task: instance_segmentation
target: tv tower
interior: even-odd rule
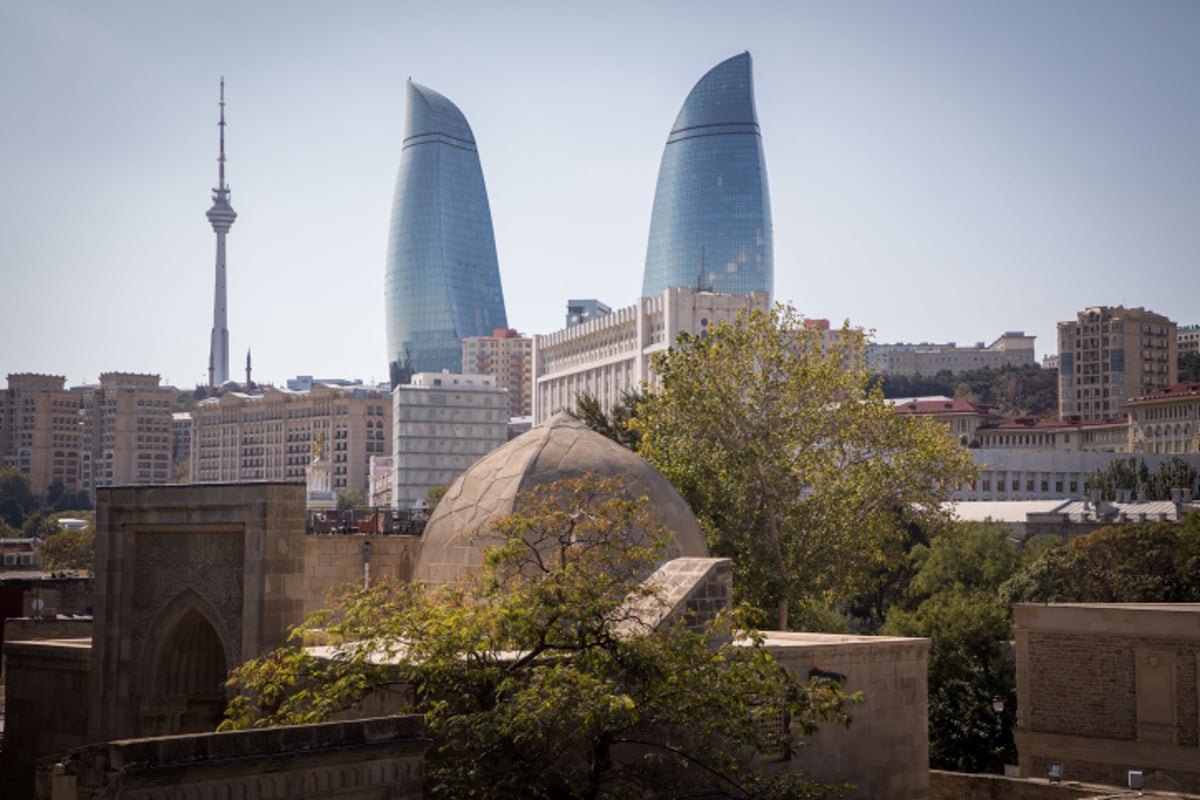
[[[222,76],[220,84],[219,120],[220,144],[219,159],[219,184],[213,191],[213,204],[206,215],[216,235],[214,318],[212,330],[209,366],[209,386],[220,386],[229,380],[229,337],[227,325],[226,258],[225,238],[237,216],[229,202],[230,190],[225,181],[225,154],[224,81]]]

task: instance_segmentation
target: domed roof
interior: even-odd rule
[[[708,550],[696,519],[684,500],[663,476],[641,457],[591,429],[566,413],[557,414],[539,426],[509,442],[477,461],[449,487],[426,526],[412,579],[434,584],[450,583],[461,579],[464,572],[479,567],[484,550],[503,542],[485,534],[492,523],[513,513],[518,493],[531,488],[588,473],[608,477],[620,476],[629,481],[639,496],[647,496],[653,517],[673,534],[667,557],[708,557]]]

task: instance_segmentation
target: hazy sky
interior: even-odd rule
[[[1039,354],[1055,350],[1054,325],[1090,305],[1145,306],[1183,323],[1200,323],[1200,4],[1194,0],[758,2],[220,2],[4,0],[0,5],[0,174],[0,374],[30,371],[65,375],[71,384],[95,381],[103,371],[155,372],[181,388],[206,381],[212,313],[214,238],[205,216],[216,180],[218,80],[226,76],[228,177],[238,218],[227,241],[231,377],[240,378],[247,348],[253,349],[256,379],[279,383],[296,374],[387,379],[383,289],[389,212],[404,130],[404,81],[410,77],[455,101],[473,126],[488,187],[510,326],[532,335],[561,328],[568,298],[598,297],[615,308],[631,304],[639,292],[657,169],[669,128],[691,86],[714,64],[745,49],[751,51],[773,209],[777,300],[793,302],[804,314],[874,328],[878,341],[990,341],[1007,329],[1036,334]]]

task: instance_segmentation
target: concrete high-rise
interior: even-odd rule
[[[1105,307],[1090,307],[1078,313],[1075,320],[1058,323],[1059,379],[1059,411],[1062,418],[1100,419],[1115,416],[1127,401],[1177,383],[1177,325],[1165,316],[1143,308]]]
[[[660,297],[666,289],[679,287],[724,294],[749,295],[757,291],[773,293],[773,245],[771,215],[765,163],[753,92],[751,56],[745,52],[716,65],[692,88],[673,125],[663,152],[652,214],[641,297]]]
[[[407,84],[406,135],[403,144],[392,209],[385,286],[389,368],[392,386],[409,382],[414,372],[461,372],[461,339],[489,335],[496,329],[508,329],[488,198],[473,132],[461,111],[447,98],[410,80]]]
[[[224,82],[222,77],[220,87],[219,116],[220,145],[218,162],[219,168],[219,186],[213,189],[213,204],[206,215],[216,235],[214,314],[210,341],[209,386],[220,386],[229,380],[229,339],[227,313],[226,267],[226,253],[225,238],[237,216],[229,202],[230,190],[225,181],[225,151]]]

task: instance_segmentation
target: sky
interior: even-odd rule
[[[83,0],[6,0],[0,4],[0,175],[0,373],[62,374],[70,385],[95,382],[104,371],[154,373],[182,389],[207,382],[216,242],[205,216],[216,181],[218,84],[226,78],[227,174],[238,219],[227,239],[231,378],[241,379],[246,352],[252,349],[255,380],[280,384],[297,375],[387,380],[383,291],[389,215],[404,131],[404,87],[408,77],[451,98],[474,129],[489,194],[509,325],[531,335],[561,329],[568,298],[598,298],[615,308],[632,305],[640,290],[653,195],[665,138],[686,94],[708,69],[742,50],[751,52],[774,221],[775,295],[807,316],[872,328],[879,342],[989,342],[1011,329],[1036,335],[1038,355],[1056,351],[1055,324],[1092,305],[1144,306],[1183,324],[1200,323],[1200,9],[1195,0],[939,0],[811,2],[386,2]]]

